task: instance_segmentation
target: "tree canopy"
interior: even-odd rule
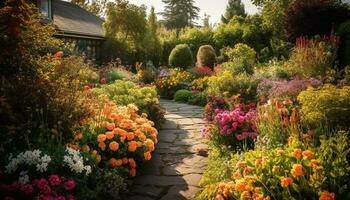
[[[228,4],[226,8],[225,14],[221,16],[221,21],[224,23],[228,23],[233,16],[246,16],[244,4],[240,1],[242,0],[229,0]]]
[[[195,25],[194,19],[195,20],[199,18],[198,14],[200,9],[194,5],[194,0],[162,0],[166,5],[163,13],[162,14],[164,18],[164,24],[167,28],[174,29],[181,29],[186,27],[187,26],[191,26]]]

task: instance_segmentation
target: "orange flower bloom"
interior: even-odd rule
[[[223,196],[219,194],[217,196],[216,194],[215,200],[225,200]]]
[[[115,124],[113,123],[106,123],[106,129],[110,131],[111,131],[115,128]]]
[[[333,193],[327,192],[329,191],[323,191],[325,192],[321,192],[319,199],[320,200],[334,200],[335,198],[335,194]]]
[[[106,148],[106,144],[104,142],[100,142],[98,145],[103,152]]]
[[[90,151],[90,147],[88,145],[84,145],[82,149],[83,152],[89,152]]]
[[[242,168],[246,167],[246,162],[244,161],[240,162],[239,161],[236,165],[236,168]]]
[[[146,141],[147,137],[142,133],[143,134],[138,135],[139,140],[142,141]]]
[[[75,144],[67,144],[66,146],[70,148],[75,150],[79,150],[79,146]]]
[[[135,177],[136,175],[136,170],[133,168],[130,169],[130,174],[128,174],[132,177]]]
[[[256,159],[255,164],[256,168],[257,167],[262,165],[262,159]]]
[[[115,158],[111,158],[108,163],[111,168],[116,168],[117,166],[117,160]]]
[[[113,151],[117,151],[119,148],[119,144],[117,142],[113,141],[109,144],[109,148]]]
[[[129,140],[129,141],[134,139],[135,135],[134,137],[134,133],[130,132],[128,133],[127,134],[127,140]]]
[[[92,155],[96,156],[97,155],[97,151],[95,150],[93,150],[92,153]]]
[[[293,179],[289,177],[281,177],[281,186],[283,187],[287,187],[293,183]]]
[[[315,155],[312,151],[308,150],[304,151],[303,150],[302,154],[305,159],[309,159],[309,160],[313,159]]]
[[[114,137],[114,132],[110,131],[105,133],[107,139],[113,139]]]
[[[151,160],[151,153],[149,152],[145,152],[144,154],[145,160]]]
[[[299,160],[300,158],[301,160],[302,154],[302,150],[300,149],[295,149],[292,154],[293,156],[294,157]]]
[[[260,187],[255,187],[254,190],[255,193],[261,193],[262,192],[262,188]]]
[[[250,198],[250,192],[249,191],[245,191],[241,193],[241,200],[246,200]]]
[[[231,193],[229,189],[230,188],[225,187],[222,192],[225,198],[226,197],[227,198],[228,197],[232,194]]]
[[[100,143],[105,141],[106,139],[106,135],[102,134],[99,134],[97,137],[97,142],[99,142]]]
[[[135,152],[138,146],[138,143],[135,141],[132,141],[128,142],[128,151],[133,152]]]
[[[241,174],[239,170],[236,171],[236,173],[235,171],[233,175],[235,179],[240,179],[241,178]]]
[[[81,133],[76,133],[74,137],[75,140],[81,140],[83,138],[83,134]]]
[[[128,164],[128,159],[126,158],[122,158],[122,164],[124,165]]]
[[[134,159],[133,158],[129,158],[128,162],[129,160],[129,164],[130,168],[136,168],[136,163]]]
[[[320,160],[312,159],[310,163],[310,167],[315,168],[316,168],[320,165],[321,161]]]
[[[298,164],[294,164],[292,170],[291,169],[291,174],[295,177],[304,176],[303,168],[302,165]]]

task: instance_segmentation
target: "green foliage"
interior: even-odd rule
[[[204,92],[191,93],[193,94],[189,97],[188,102],[190,104],[194,105],[203,106],[203,107],[207,104],[207,100],[206,98],[207,94],[204,90]]]
[[[185,69],[193,65],[193,56],[191,51],[188,45],[186,44],[179,44],[181,45],[177,45],[171,52],[169,56],[169,65],[173,67],[181,68]]]
[[[200,47],[197,54],[197,65],[201,67],[209,67],[213,69],[216,62],[216,56],[214,48],[210,45],[204,45]]]
[[[338,127],[349,128],[350,120],[350,87],[345,85],[342,89],[332,85],[325,85],[321,89],[309,88],[299,94],[298,99],[301,105],[301,122],[306,126],[317,127],[321,124],[325,124],[331,127],[337,128]]]
[[[151,61],[157,66],[159,66],[161,58],[162,50],[160,40],[157,33],[158,29],[158,24],[156,14],[154,10],[154,7],[152,7],[147,21],[147,32],[145,40],[145,46],[147,49],[146,53],[146,57],[147,61]]]
[[[256,53],[253,49],[246,45],[241,43],[239,43],[234,46],[234,48],[227,48],[225,53],[228,58],[229,62],[223,64],[222,67],[224,70],[228,70],[235,74],[245,73],[252,74],[254,73],[254,66],[256,62]]]
[[[256,99],[257,85],[258,87],[259,80],[249,75],[245,74],[232,75],[232,73],[228,71],[224,71],[216,76],[214,76],[209,78],[208,87],[208,93],[212,93],[218,96],[222,96],[229,97],[239,95],[243,98],[250,100],[252,100]]]
[[[342,42],[339,50],[339,54],[341,66],[345,67],[346,65],[350,66],[350,57],[347,55],[350,55],[350,21],[347,21],[340,25],[340,26],[337,32],[338,33],[340,37]]]
[[[199,48],[203,45],[214,45],[213,36],[213,32],[211,29],[205,28],[187,28],[180,32],[179,37],[179,42],[183,43],[184,44],[188,44],[192,52],[198,52]]]
[[[188,26],[192,26],[195,24],[194,20],[198,19],[198,13],[200,9],[193,4],[195,4],[194,0],[163,0],[161,1],[165,4],[165,8],[163,13],[162,14],[164,18],[166,28],[175,29],[179,30]]]
[[[240,1],[242,0],[229,0],[228,4],[226,8],[225,14],[221,16],[221,20],[223,23],[227,23],[231,20],[233,16],[241,16],[245,17],[246,16],[244,4]]]
[[[176,102],[180,102],[187,103],[192,94],[192,92],[188,90],[183,89],[181,90],[176,91],[175,96],[174,94],[174,99]]]
[[[141,87],[130,81],[117,80],[112,84],[106,85],[102,85],[101,88],[95,88],[90,91],[98,95],[107,95],[109,99],[113,100],[117,105],[123,105],[125,106],[129,104],[135,104],[139,109],[143,110],[149,102],[155,103],[157,104],[158,102],[157,93],[154,87]]]
[[[214,34],[214,39],[216,48],[222,48],[226,46],[232,46],[238,43],[244,43],[248,45],[258,52],[264,48],[269,45],[270,34],[263,29],[262,24],[262,19],[257,15],[249,16],[245,18],[239,16],[235,16],[226,24],[220,24],[217,28],[216,32]]]
[[[136,66],[137,73],[136,76],[138,81],[142,83],[149,84],[153,83],[155,81],[156,77],[156,70],[152,63],[151,64],[150,62],[145,65],[144,65],[141,63]]]
[[[145,50],[142,45],[146,35],[147,31],[146,8],[142,6],[141,7],[131,4],[125,0],[117,0],[115,3],[109,2],[107,6],[106,19],[104,24],[104,28],[106,33],[106,37],[115,39],[119,42],[123,44],[127,47],[129,52],[137,53],[136,57],[139,57],[145,54],[144,52]]]
[[[315,39],[308,40],[304,38],[300,38],[297,43],[297,44],[293,49],[289,60],[286,64],[286,67],[290,73],[302,77],[308,78],[313,77],[321,79],[325,77],[327,73],[331,70],[336,57],[337,45],[337,38],[336,36],[329,41],[325,40]]]

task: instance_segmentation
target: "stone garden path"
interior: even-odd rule
[[[159,142],[156,146],[156,150],[152,155],[152,159],[142,170],[142,174],[137,177],[131,189],[130,187],[131,196],[128,197],[128,200],[172,200],[193,199],[196,193],[200,191],[199,182],[203,172],[207,164],[207,145],[203,144],[203,140],[200,136],[200,130],[203,126],[204,122],[202,116],[203,112],[203,108],[161,99],[161,104],[167,111],[165,116],[166,121],[159,132],[158,138]]]

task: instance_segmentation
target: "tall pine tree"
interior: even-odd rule
[[[223,23],[227,23],[231,20],[233,16],[241,16],[245,17],[246,16],[244,4],[240,1],[242,0],[229,0],[228,4],[226,8],[226,11],[224,15],[222,15],[221,20]]]
[[[178,30],[186,27],[187,26],[191,26],[195,25],[194,19],[195,20],[199,18],[198,14],[200,9],[194,5],[194,0],[161,0],[166,4],[164,12],[162,14],[164,18],[164,23],[167,28],[174,29],[178,29]]]

